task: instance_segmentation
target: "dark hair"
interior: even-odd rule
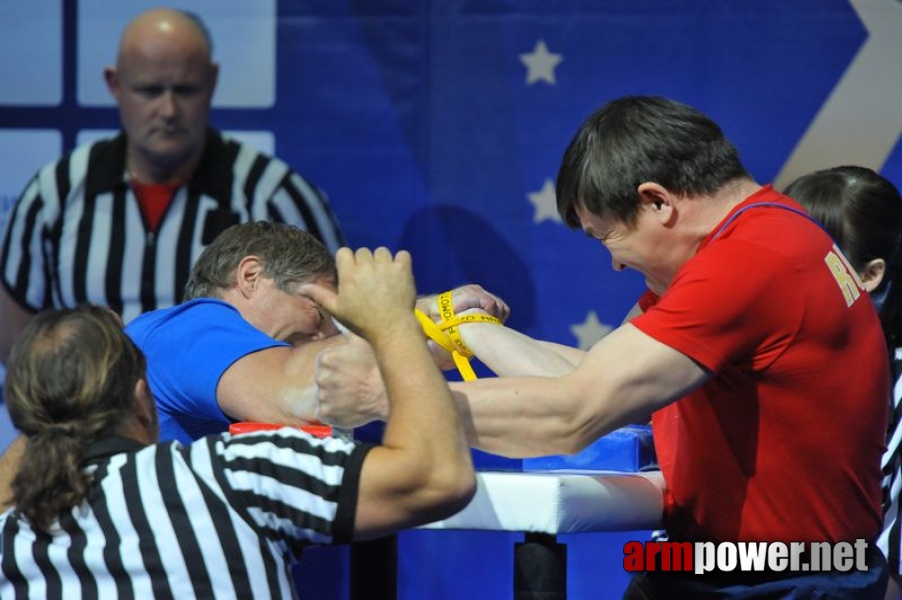
[[[645,182],[654,182],[680,195],[713,194],[734,179],[751,177],[740,162],[738,153],[715,122],[692,107],[662,97],[629,96],[609,102],[587,118],[565,151],[558,173],[556,193],[558,211],[563,221],[571,228],[581,227],[575,210],[580,207],[602,218],[610,218],[633,227],[639,208],[638,186]]]
[[[11,352],[8,364],[4,395],[12,422],[27,438],[27,448],[12,485],[14,501],[18,511],[25,515],[33,528],[46,530],[61,513],[79,504],[87,494],[91,479],[83,471],[84,452],[88,444],[115,431],[133,413],[135,384],[145,377],[145,358],[122,329],[120,319],[108,309],[88,305],[72,309],[50,310],[39,313],[23,330]]]
[[[902,282],[893,282],[900,267],[900,240],[902,236],[902,199],[898,190],[891,182],[869,168],[857,166],[839,166],[805,175],[790,183],[784,192],[804,206],[813,218],[821,222],[841,249],[857,272],[861,273],[869,262],[876,259],[884,259],[886,266],[883,281],[871,294],[877,298],[888,291],[889,296],[884,299],[880,311],[884,329],[891,346],[896,346],[902,339]]]
[[[217,297],[235,284],[235,272],[241,260],[248,256],[257,256],[262,263],[265,276],[272,278],[279,289],[290,292],[293,285],[312,282],[319,278],[326,278],[337,283],[337,272],[333,255],[312,235],[294,226],[258,221],[232,226],[220,234],[201,254],[194,266],[185,291],[186,300],[205,297]]]

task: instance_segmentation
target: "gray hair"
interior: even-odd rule
[[[334,258],[321,242],[307,232],[291,225],[257,221],[232,226],[220,234],[202,253],[195,264],[185,290],[185,300],[208,297],[216,298],[235,284],[235,273],[239,264],[245,257],[256,256],[262,263],[265,276],[271,278],[279,289],[290,292],[292,287],[322,278],[337,283],[337,272]]]

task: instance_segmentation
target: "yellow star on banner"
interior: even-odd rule
[[[546,43],[540,39],[531,53],[526,53],[518,55],[520,59],[528,69],[526,80],[527,85],[531,85],[536,82],[541,80],[553,85],[556,83],[554,69],[563,59],[562,55],[549,52]]]
[[[588,350],[596,343],[611,331],[613,328],[600,322],[595,311],[589,311],[584,322],[580,324],[571,325],[570,330],[578,341],[578,348],[584,350]]]
[[[545,220],[552,220],[558,222],[562,222],[557,211],[555,187],[551,179],[546,179],[543,186],[540,191],[528,193],[529,201],[535,206],[534,223],[539,223]]]

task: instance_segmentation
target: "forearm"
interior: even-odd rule
[[[530,457],[557,454],[571,454],[577,452],[599,436],[620,426],[617,415],[590,414],[578,400],[578,396],[567,391],[567,386],[558,377],[509,377],[505,378],[485,378],[470,382],[454,382],[450,384],[462,419],[469,445],[485,451],[509,457]]]
[[[383,444],[388,447],[419,447],[433,458],[428,463],[441,464],[446,460],[456,463],[460,462],[461,426],[447,383],[435,366],[422,341],[422,335],[416,322],[412,320],[404,326],[411,331],[399,332],[386,342],[374,344],[376,358],[385,386],[390,407],[390,416],[384,429]]]
[[[547,377],[564,375],[571,372],[579,363],[585,353],[579,350],[547,342],[538,341],[507,327],[483,323],[467,323],[459,326],[461,338],[479,360],[501,377],[524,376],[543,376]]]
[[[373,449],[367,457],[361,479],[361,501],[358,505],[356,532],[363,537],[379,536],[399,527],[411,527],[442,518],[464,507],[475,489],[475,481],[470,454],[448,385],[422,343],[422,334],[415,329],[405,334],[399,331],[392,341],[374,343],[376,356],[386,388],[391,408],[383,436],[382,445]],[[388,515],[394,515],[390,524],[385,524]],[[419,328],[414,321],[408,326]]]
[[[278,422],[296,425],[305,425],[319,422],[317,391],[315,383],[299,389],[293,388],[282,396],[278,409]]]
[[[611,333],[595,345],[576,369],[567,375],[556,377],[521,377],[487,378],[475,381],[452,384],[471,445],[505,456],[531,456],[577,452],[601,436],[627,424],[647,421],[651,413],[703,384],[709,376],[706,370],[689,357],[648,336],[631,325],[625,325]]]

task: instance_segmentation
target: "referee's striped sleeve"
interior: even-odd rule
[[[362,462],[370,447],[334,438],[319,439],[289,428],[284,428],[276,432],[263,435],[225,436],[221,438],[210,438],[211,452],[221,458],[227,483],[226,494],[231,496],[231,504],[239,511],[243,507],[245,516],[258,527],[283,540],[287,547],[295,551],[310,543],[337,544],[350,542],[352,538]]]

